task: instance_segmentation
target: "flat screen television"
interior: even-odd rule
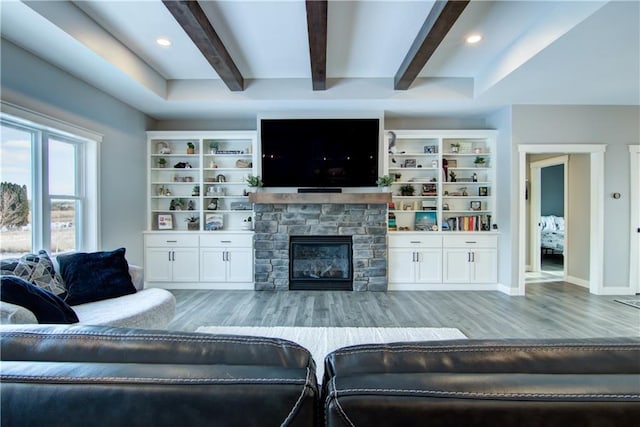
[[[379,119],[350,119],[262,119],[260,123],[261,177],[265,187],[329,187],[360,187],[375,186],[379,170],[378,158],[380,140]]]

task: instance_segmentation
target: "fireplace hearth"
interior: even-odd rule
[[[353,290],[353,271],[352,240],[351,236],[311,236],[290,236],[289,263],[290,268],[289,275],[289,290]]]

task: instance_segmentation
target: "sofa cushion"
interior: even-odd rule
[[[55,269],[53,264],[46,251],[40,250],[38,254],[27,254],[19,258],[15,258],[5,259],[0,262],[0,270],[2,275],[11,275],[19,277],[35,285],[51,292],[57,295],[63,295],[66,291],[62,279]]]
[[[18,305],[31,311],[35,316],[39,323],[50,323],[63,324],[78,323],[78,318],[72,308],[56,295],[51,292],[41,288],[19,277],[10,275],[1,276],[0,295],[0,299],[5,302]]]
[[[73,305],[88,303],[135,293],[136,291],[128,271],[128,264],[125,258],[125,248],[120,248],[113,251],[86,253],[79,252],[66,255],[59,255],[57,259],[60,269],[60,273],[64,281],[68,294],[66,300],[68,304]]]

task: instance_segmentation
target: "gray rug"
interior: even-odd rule
[[[327,354],[336,349],[347,346],[361,344],[418,341],[464,339],[467,337],[456,328],[381,328],[359,327],[240,327],[218,326],[203,326],[198,328],[196,332],[216,334],[227,334],[272,337],[286,339],[302,345],[310,351],[316,363],[318,379],[322,379],[324,364],[324,359]]]
[[[630,306],[640,309],[640,300],[629,300],[615,299],[614,301]]]

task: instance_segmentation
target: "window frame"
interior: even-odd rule
[[[100,242],[99,176],[99,144],[102,140],[102,136],[91,131],[5,102],[0,102],[0,123],[4,126],[8,126],[31,133],[31,176],[32,196],[31,219],[32,223],[31,250],[44,249],[51,253],[51,207],[54,200],[76,200],[75,225],[75,251],[88,252],[98,250]],[[48,187],[49,173],[48,166],[49,154],[48,149],[51,140],[73,144],[75,156],[75,195],[49,194]]]

